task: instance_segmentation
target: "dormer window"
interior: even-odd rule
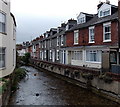
[[[102,4],[102,5],[98,10],[98,16],[99,18],[104,17],[110,15],[111,15],[111,8],[112,8],[110,4],[107,4],[106,3]]]
[[[86,21],[86,15],[85,14],[81,12],[77,18],[77,23],[80,24],[87,22]]]
[[[100,17],[104,17],[110,15],[110,9],[105,10],[101,11],[100,12]]]
[[[106,10],[103,12],[104,17],[105,16],[111,15],[110,14],[110,9]]]
[[[85,21],[85,17],[81,17],[83,18],[80,18],[80,23],[84,23]]]

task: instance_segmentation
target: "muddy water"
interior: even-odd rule
[[[26,78],[19,83],[19,89],[15,92],[11,98],[10,103],[10,105],[115,105],[115,103],[103,98],[99,97],[91,92],[77,86],[69,83],[60,79],[57,78],[51,75],[41,71],[39,71],[31,67],[23,67],[28,71],[27,74],[28,74]]]

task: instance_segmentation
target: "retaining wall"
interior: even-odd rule
[[[106,73],[105,75],[101,75],[101,71],[98,69],[93,69],[81,67],[68,65],[59,64],[45,61],[38,60],[32,59],[31,58],[30,63],[36,67],[41,68],[61,76],[61,75],[68,78],[72,81],[75,80],[74,83],[88,89],[90,89],[98,94],[108,98],[119,103],[120,103],[120,75],[118,75],[110,73]]]

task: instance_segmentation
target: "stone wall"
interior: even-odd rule
[[[114,75],[110,73],[107,73],[103,75],[101,73],[98,69],[93,69],[81,67],[76,66],[66,65],[54,63],[49,62],[45,61],[35,60],[31,60],[30,63],[36,67],[44,69],[52,73],[54,73],[60,76],[62,76],[69,79],[69,81],[71,81],[75,80],[74,83],[88,89],[92,90],[98,94],[99,94],[108,98],[117,102],[120,102],[120,75],[115,75],[114,73]],[[100,93],[105,93],[103,94]]]

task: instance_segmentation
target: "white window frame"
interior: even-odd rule
[[[105,9],[102,13],[104,17],[107,16],[111,15],[110,14],[110,9]],[[109,14],[103,14],[107,12],[108,12],[109,10]]]
[[[0,67],[0,69],[5,69],[6,67],[6,48],[2,47],[0,47],[2,50],[3,48],[5,52],[3,54],[3,51],[1,51],[0,56],[4,55],[4,66]],[[2,61],[1,62],[2,64]]]
[[[50,59],[52,59],[52,50],[50,50]]]
[[[83,59],[83,51],[79,50],[81,51],[78,50],[70,52],[72,53],[72,60],[78,60],[82,61]]]
[[[91,27],[89,27],[89,43],[95,43],[95,27],[93,26]],[[92,38],[90,37],[94,36],[94,40],[92,40]],[[93,30],[93,33],[91,35],[91,30]]]
[[[1,33],[5,34],[6,32],[6,14],[0,11],[0,15],[1,15],[0,19],[0,23],[1,27],[0,32]],[[2,28],[4,27],[4,32]],[[4,26],[3,27],[3,25],[4,25]]]
[[[75,30],[74,33],[74,45],[80,44],[79,43],[79,30]]]
[[[111,42],[111,22],[107,22],[109,23],[104,23],[103,26],[103,42]],[[105,34],[106,34],[109,33],[110,34],[110,38],[106,40],[105,39]],[[109,27],[108,26],[110,27],[110,32],[105,32],[105,27]]]
[[[47,46],[46,42],[47,41],[44,41],[45,47],[46,49],[46,44]]]
[[[46,60],[46,50],[44,50],[44,57]]]
[[[97,61],[97,58],[98,52],[102,51],[100,50],[86,50],[85,54],[86,53],[85,57],[86,56],[85,60],[86,58],[86,62],[91,63],[101,63],[101,58],[100,60],[99,58],[100,61]],[[89,60],[88,62],[87,57],[87,51],[90,55],[90,53],[96,53],[96,61],[93,61]],[[89,58],[91,58],[90,56]]]
[[[63,35],[61,35],[61,46],[63,46]]]
[[[80,20],[81,25],[83,23],[85,23],[85,17],[81,17]]]
[[[57,50],[56,59],[59,60],[59,55],[60,57],[59,53],[59,50]]]
[[[59,36],[57,36],[57,46],[59,46]]]

